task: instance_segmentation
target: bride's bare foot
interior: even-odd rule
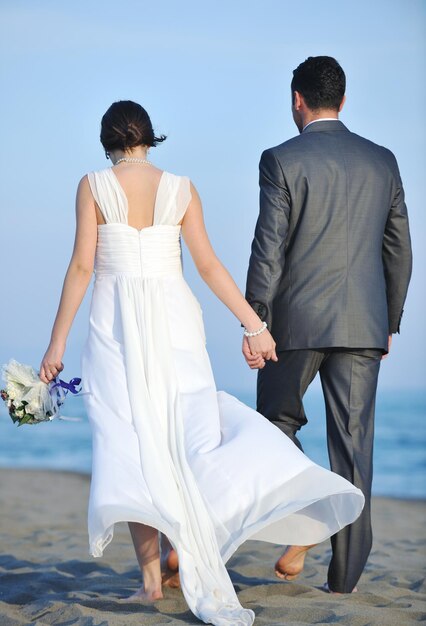
[[[158,600],[163,599],[163,596],[161,588],[157,589],[145,590],[144,585],[142,585],[140,589],[136,592],[130,596],[125,599],[131,601],[140,601],[152,603]]]
[[[179,562],[177,553],[166,536],[162,534],[161,539],[161,563],[162,585],[171,588],[180,588],[180,581],[178,569],[179,569]]]
[[[160,564],[159,544],[158,540],[159,536],[156,529],[143,524],[132,522],[128,522],[129,527],[139,565],[142,573],[143,583],[142,587],[135,593],[130,596],[127,600],[136,600],[151,603],[163,598],[162,589],[162,578]]]
[[[177,589],[180,588],[180,579],[179,572],[172,572],[168,570],[162,573],[162,585],[166,587],[171,588]]]
[[[178,555],[175,549],[171,548],[166,556],[165,560],[165,564],[167,568],[169,570],[177,572],[179,567]]]
[[[289,581],[295,580],[300,574],[303,571],[305,558],[308,550],[317,544],[307,546],[289,546],[284,553],[278,560],[275,565],[275,573],[278,578]]]

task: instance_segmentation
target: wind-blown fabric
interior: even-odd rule
[[[106,222],[99,226],[93,291],[88,336],[82,355],[82,372],[86,406],[93,432],[93,462],[88,521],[91,555],[99,557],[112,538],[115,522],[130,521],[151,525],[167,535],[178,552],[182,590],[190,608],[199,619],[217,626],[251,626],[255,613],[241,606],[224,565],[243,540],[254,538],[287,544],[309,544],[322,541],[356,519],[363,507],[363,494],[344,479],[312,463],[291,441],[266,419],[230,395],[216,390],[206,347],[201,307],[183,278],[179,226],[191,198],[189,179],[163,172],[155,201],[153,226],[138,230],[128,225],[127,196],[111,168],[88,174],[91,190]]]

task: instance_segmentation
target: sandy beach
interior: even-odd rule
[[[167,589],[163,600],[150,607],[122,600],[139,587],[140,579],[126,524],[117,525],[114,541],[106,550],[103,559],[93,559],[88,554],[86,519],[89,478],[85,475],[57,472],[2,469],[0,473],[0,536],[1,544],[0,569],[0,626],[52,625],[101,626],[179,625],[200,623],[189,611],[180,591]],[[330,551],[328,542],[314,548],[308,557],[304,573],[297,582],[282,582],[274,577],[272,565],[282,550],[279,546],[258,542],[246,542],[228,563],[230,574],[243,605],[256,611],[256,624],[266,626],[326,624],[400,626],[426,621],[426,586],[425,581],[426,547],[426,502],[375,498],[373,509],[375,540],[372,553],[356,595],[331,596],[320,589],[325,580]]]

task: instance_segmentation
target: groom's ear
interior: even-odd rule
[[[343,108],[344,105],[346,101],[346,95],[343,95],[343,97],[339,107],[338,112],[340,113]]]
[[[304,101],[303,97],[298,91],[294,91],[293,96],[293,106],[296,111],[300,111],[304,103]]]

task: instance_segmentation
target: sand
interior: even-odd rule
[[[124,626],[201,624],[189,611],[180,591],[167,589],[163,600],[150,607],[122,600],[138,588],[140,578],[126,524],[117,524],[114,541],[106,550],[103,559],[94,559],[88,555],[86,518],[89,478],[83,475],[59,472],[1,469],[0,474],[0,626],[48,625],[63,626]],[[271,626],[325,624],[342,624],[350,626],[403,626],[426,621],[425,549],[426,543],[426,502],[375,498],[373,506],[375,537],[374,546],[357,594],[333,597],[320,589],[325,580],[330,551],[328,542],[314,548],[308,557],[303,575],[295,582],[282,582],[274,577],[272,565],[281,552],[281,547],[259,542],[246,542],[228,563],[230,574],[243,605],[256,611],[256,625]]]

